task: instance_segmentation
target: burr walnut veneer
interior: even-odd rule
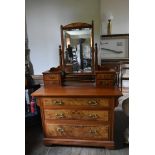
[[[114,126],[114,108],[118,105],[117,98],[122,95],[120,91],[116,88],[106,88],[91,86],[63,86],[65,87],[57,86],[52,87],[43,87],[34,92],[35,93],[31,94],[37,98],[37,103],[39,106],[41,111],[42,123],[44,134],[44,143],[48,145],[55,144],[71,145],[92,146],[97,146],[101,147],[114,148],[115,145],[113,132]]]

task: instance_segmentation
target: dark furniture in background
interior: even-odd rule
[[[34,97],[34,104],[33,107],[34,105],[33,109],[34,107],[34,112],[31,111],[31,106],[32,98],[31,93],[32,93],[38,89],[40,88],[40,84],[34,84],[32,77],[30,75],[26,75],[25,80],[25,125],[27,126],[31,126],[37,124],[35,123],[40,123],[40,110],[36,103],[36,99]]]
[[[122,92],[123,82],[124,81],[129,81],[129,61],[123,61],[125,62],[121,62],[121,74],[120,78],[121,84],[121,90]]]
[[[40,113],[39,108],[36,104],[35,99],[34,97],[33,111],[31,108],[31,104],[30,104],[32,100],[31,93],[35,91],[39,88],[40,88],[40,84],[35,84],[34,79],[33,81],[32,75],[34,74],[33,67],[33,66],[30,60],[30,50],[28,46],[28,41],[27,28],[26,21],[25,24],[25,125],[28,126],[35,124],[37,122],[36,120],[40,119]]]

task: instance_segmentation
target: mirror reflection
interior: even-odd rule
[[[73,72],[80,72],[82,71],[87,72],[91,72],[92,66],[92,50],[91,52],[92,46],[92,39],[91,34],[92,29],[88,28],[81,28],[79,29],[64,30],[63,32],[64,44],[64,61],[65,65],[71,65],[72,67]]]

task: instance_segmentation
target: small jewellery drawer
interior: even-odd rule
[[[44,80],[59,80],[60,75],[58,74],[44,74]]]
[[[115,78],[115,74],[96,74],[96,79],[114,79]]]
[[[112,99],[113,98],[107,98],[109,97],[105,98],[107,97],[104,98],[100,97],[102,98],[97,97],[99,98],[65,98],[61,97],[59,98],[51,97],[47,98],[49,97],[45,98],[46,97],[42,98],[43,106],[80,106],[95,107],[110,107],[110,103]]]
[[[44,80],[44,85],[47,86],[60,85],[60,81],[55,80],[51,81],[46,80],[45,82]]]
[[[109,111],[103,110],[105,111],[86,110],[56,110],[58,109],[53,110],[45,109],[44,111],[45,119],[54,119],[61,120],[59,119],[64,120],[94,120],[105,121],[105,122],[109,121]]]
[[[48,137],[66,138],[84,139],[100,139],[109,140],[109,129],[110,131],[109,125],[84,125],[68,124],[69,125],[63,124],[62,125],[56,124],[50,124],[46,123],[46,133]]]

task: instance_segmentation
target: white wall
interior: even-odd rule
[[[30,58],[33,65],[34,70],[34,74],[42,74],[42,72],[47,70],[52,67],[55,67],[59,65],[59,56],[58,47],[61,43],[60,29],[60,25],[65,25],[74,22],[84,22],[92,24],[91,23],[93,19],[94,21],[95,43],[96,41],[99,45],[100,25],[100,0],[26,0],[25,2],[26,14],[27,30],[29,42],[30,54]]]
[[[30,56],[31,61],[33,65],[34,70],[34,74],[42,74],[43,71],[47,70],[52,67],[55,67],[59,65],[59,56],[58,47],[61,43],[60,29],[60,25],[65,25],[74,22],[84,22],[91,23],[92,20],[94,20],[94,24],[95,42],[97,42],[99,48],[99,39],[101,34],[106,34],[107,30],[107,21],[105,21],[105,16],[111,13],[115,17],[112,21],[112,33],[115,34],[125,33],[129,33],[129,0],[26,0],[25,7],[26,11],[27,31],[29,40]],[[100,61],[100,50],[99,52],[99,63]]]
[[[116,34],[129,33],[129,0],[101,0],[101,6],[100,4],[101,12],[101,30],[102,34],[107,34],[107,21],[106,17],[112,14],[114,18],[113,17],[112,24],[112,34]]]

